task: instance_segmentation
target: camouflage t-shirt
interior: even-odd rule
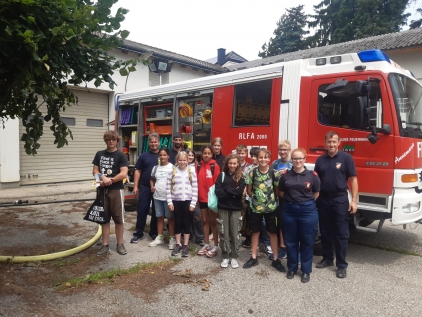
[[[274,170],[274,175],[273,179],[271,179],[269,171],[265,174],[261,173],[258,168],[252,169],[245,175],[245,183],[248,185],[252,185],[252,196],[250,200],[250,205],[253,212],[260,213],[269,213],[274,211],[277,207],[277,198],[274,193],[274,188],[278,188],[279,172]],[[255,177],[253,177],[254,171],[255,169]]]

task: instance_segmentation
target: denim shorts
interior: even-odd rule
[[[173,218],[173,212],[170,211],[168,205],[167,201],[158,200],[154,199],[154,202],[156,217],[161,217],[165,216],[167,218]]]

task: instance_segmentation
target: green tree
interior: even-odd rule
[[[406,25],[409,14],[403,13],[410,0],[324,0],[314,7],[315,14],[310,16],[313,20],[308,23],[309,27],[316,29],[315,34],[308,39],[310,46],[322,46],[344,42],[372,36],[380,35],[400,31],[402,26]]]
[[[416,20],[412,20],[409,26],[410,26],[410,29],[414,29],[422,27],[422,18]],[[422,8],[417,8],[416,10],[418,13],[422,15]]]
[[[8,118],[21,118],[26,130],[20,140],[25,142],[25,153],[35,155],[40,146],[38,142],[43,133],[43,120],[51,123],[50,128],[54,136],[58,148],[68,144],[67,137],[73,138],[70,129],[62,122],[60,114],[69,106],[77,103],[77,98],[69,89],[70,85],[85,86],[92,81],[97,87],[106,81],[112,90],[115,84],[111,77],[115,70],[119,70],[122,76],[127,76],[141,60],[137,60],[126,62],[118,61],[107,52],[119,45],[121,38],[127,38],[129,31],[120,30],[120,24],[128,10],[119,8],[114,16],[111,16],[111,8],[118,0],[0,0],[0,120],[3,125]],[[44,103],[48,111],[42,114],[39,107]],[[35,116],[30,122],[26,119],[31,115]]]
[[[304,29],[307,24],[307,16],[303,11],[303,5],[299,5],[299,6],[286,9],[286,13],[282,15],[280,19],[277,23],[277,28],[273,31],[274,37],[271,37],[268,43],[264,43],[258,56],[262,58],[295,51],[307,48],[306,43],[304,40],[305,36],[310,32]]]

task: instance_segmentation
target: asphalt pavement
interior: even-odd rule
[[[191,256],[174,266],[175,272],[190,269],[195,273],[209,273],[212,284],[208,292],[188,284],[173,284],[159,292],[157,301],[147,302],[124,290],[118,289],[107,292],[99,286],[94,296],[88,296],[82,288],[80,293],[65,297],[57,293],[52,294],[49,301],[66,316],[155,316],[342,316],[420,316],[422,311],[422,225],[412,224],[405,230],[387,221],[380,233],[352,232],[348,252],[349,268],[345,279],[336,279],[334,266],[324,269],[313,269],[310,282],[306,284],[300,283],[300,273],[292,280],[287,280],[284,273],[279,273],[271,266],[267,256],[260,253],[258,266],[246,270],[241,267],[249,257],[248,249],[240,250],[239,269],[219,269],[220,256],[210,259],[199,256]],[[128,212],[124,238],[128,254],[123,256],[116,254],[114,237],[110,237],[111,254],[101,262],[101,269],[106,270],[117,267],[124,268],[132,267],[138,263],[153,262],[166,259],[170,256],[167,246],[148,247],[150,241],[147,237],[136,244],[129,244],[132,233],[130,229],[136,217],[136,212]],[[95,193],[90,182],[80,182],[0,190],[0,204],[26,198],[33,201],[42,201],[84,199],[94,199]],[[41,214],[35,221],[41,224],[47,222],[66,226],[75,233],[59,239],[63,244],[71,246],[82,244],[95,234],[97,226],[82,220],[81,213],[64,213],[73,206],[67,202],[30,207]],[[34,229],[16,236],[1,236],[0,247],[24,241],[35,246],[51,238]],[[14,316],[31,316],[29,308],[21,305],[18,297],[9,296],[1,299],[2,305],[13,308]],[[103,298],[116,299],[105,305]],[[319,261],[321,257],[314,257],[314,264]],[[0,208],[0,217],[5,209]],[[285,266],[287,260],[281,260]]]

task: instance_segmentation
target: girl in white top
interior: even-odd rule
[[[177,255],[182,250],[182,257],[187,257],[189,254],[189,247],[188,249],[190,226],[189,227],[190,213],[194,211],[198,197],[198,193],[197,178],[188,165],[188,158],[186,152],[181,151],[176,157],[176,161],[177,167],[173,168],[171,173],[168,173],[166,190],[167,196],[167,201],[170,211],[174,212],[176,244],[171,254],[173,256]],[[181,233],[184,233],[183,247],[181,243]]]
[[[169,150],[166,148],[162,148],[159,152],[160,165],[155,166],[152,171],[150,180],[151,192],[153,192],[153,197],[157,220],[157,227],[158,235],[154,241],[149,244],[150,247],[154,247],[159,245],[164,244],[164,237],[163,233],[164,229],[164,217],[168,218],[168,224],[170,236],[169,243],[169,249],[173,250],[176,243],[174,229],[174,224],[173,213],[169,209],[166,196],[166,185],[168,174],[171,173],[173,166],[169,161]]]

